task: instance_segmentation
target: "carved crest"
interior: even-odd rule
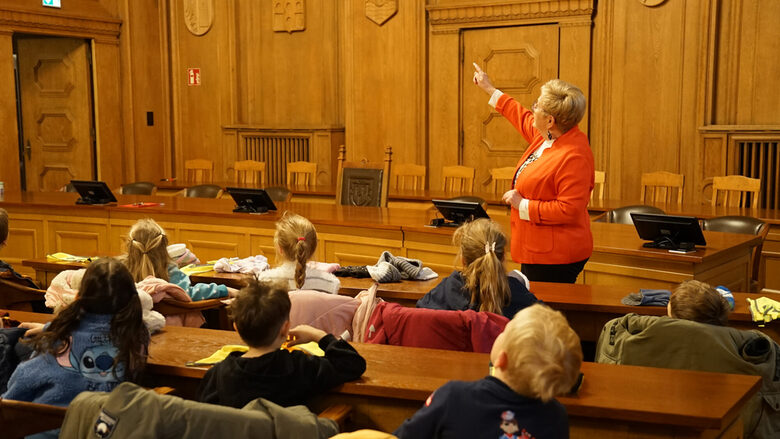
[[[273,31],[280,32],[286,32],[291,33],[295,31],[301,31],[305,30],[305,5],[304,0],[273,0],[273,21],[272,25]]]
[[[372,204],[372,182],[368,180],[351,179],[349,187],[349,193],[348,204],[356,206],[368,206]]]
[[[210,30],[214,16],[214,9],[213,0],[184,0],[183,4],[184,18],[187,29],[194,35],[201,36],[205,34]]]
[[[389,19],[397,12],[397,0],[366,0],[365,7],[365,11],[366,17],[380,26],[384,24]]]

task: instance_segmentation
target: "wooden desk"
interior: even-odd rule
[[[319,244],[314,259],[348,265],[374,265],[382,251],[387,250],[395,255],[419,259],[438,273],[449,273],[455,264],[456,249],[451,244],[453,230],[449,228],[431,228],[425,226],[435,214],[426,210],[375,208],[287,203],[278,203],[279,211],[264,215],[232,214],[233,201],[225,200],[136,196],[118,196],[120,206],[75,206],[76,193],[29,193],[9,192],[0,204],[11,216],[13,238],[4,252],[7,261],[16,265],[24,259],[40,258],[57,251],[87,255],[121,253],[124,239],[130,227],[139,218],[152,217],[165,227],[171,242],[183,242],[204,261],[222,257],[264,254],[273,260],[275,253],[273,242],[274,223],[286,209],[311,219],[318,229]],[[670,288],[685,279],[697,279],[726,286],[736,291],[747,289],[750,248],[759,241],[755,236],[705,232],[709,247],[689,255],[674,255],[662,250],[644,249],[633,228],[624,225],[593,223],[594,254],[585,268],[583,279],[587,284],[618,284],[633,287]],[[119,207],[136,201],[157,201],[165,204],[147,208]],[[509,232],[509,217],[498,216],[493,219]],[[508,262],[507,269],[519,268],[518,264]]]
[[[584,363],[582,369],[586,379],[578,395],[559,398],[569,411],[571,438],[609,437],[613,438],[662,437],[741,437],[742,425],[738,411],[760,386],[760,377],[642,367]],[[367,361],[367,370],[360,380],[344,384],[332,393],[312,402],[313,409],[338,401],[353,405],[355,426],[391,431],[417,410],[431,393],[449,380],[476,380],[486,376],[490,355],[355,343],[355,347]],[[189,328],[169,327],[153,336],[147,370],[150,385],[163,384],[175,387],[186,394],[194,390],[207,369],[185,367],[183,363],[206,357],[225,344],[241,343],[236,332]],[[12,318],[25,321],[47,321],[39,314],[11,311]],[[717,433],[729,431],[730,436]]]
[[[582,340],[596,342],[603,326],[609,320],[630,313],[646,315],[666,315],[666,307],[642,306],[627,306],[619,301],[629,293],[639,290],[623,286],[601,285],[563,284],[540,282],[531,282],[531,291],[541,300],[551,307],[564,313]],[[427,281],[405,281],[379,284],[377,296],[387,301],[413,307],[421,297],[441,282],[441,277]],[[758,329],[768,335],[780,344],[780,321],[771,322],[761,329],[753,322],[747,306],[747,298],[756,299],[765,294],[734,292],[735,308],[729,315],[729,325],[742,330]],[[22,262],[25,266],[33,267],[40,282],[53,278],[61,270],[82,268],[83,264],[52,262],[41,260],[26,260]],[[234,288],[241,288],[243,275],[236,273],[218,273],[211,271],[192,275],[191,280],[195,283],[199,282],[224,284]],[[363,290],[367,290],[374,283],[372,279],[340,278],[341,286],[340,294],[354,296]]]

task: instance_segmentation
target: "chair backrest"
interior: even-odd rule
[[[653,206],[643,205],[633,205],[629,206],[626,206],[611,210],[606,213],[605,218],[606,222],[610,223],[625,224],[633,224],[630,214],[635,213],[665,214],[665,212],[661,209]]]
[[[443,185],[444,191],[459,192],[473,192],[475,169],[471,167],[456,165],[458,166],[446,166],[442,168]]]
[[[425,188],[425,179],[427,170],[425,166],[421,165],[406,163],[400,163],[392,165],[392,182],[393,188],[401,190],[410,189],[416,190]]]
[[[597,170],[594,173],[594,187],[591,193],[590,200],[594,201],[594,194],[598,200],[602,201],[604,200],[605,186],[605,172]]]
[[[198,198],[220,198],[223,191],[221,187],[217,185],[209,184],[203,184],[186,188],[183,192],[184,197],[191,198],[193,197]]]
[[[346,162],[346,151],[343,144],[339,147],[338,164],[339,162],[336,196],[336,205],[370,206],[386,207],[388,195],[392,156],[392,150],[390,146],[385,147],[384,161],[379,163],[364,160],[357,162]]]
[[[492,193],[501,194],[511,189],[511,182],[514,177],[515,167],[503,167],[499,168],[494,168],[490,169]]]
[[[756,218],[745,216],[721,216],[702,220],[701,225],[703,230],[757,235],[761,237],[761,242],[753,249],[753,253],[751,259],[751,284],[750,288],[751,292],[759,292],[763,289],[764,283],[761,274],[761,256],[763,245],[769,231],[769,226],[764,222]]]
[[[0,278],[0,309],[20,310],[29,311],[33,311],[32,302],[45,301],[45,295],[46,291],[28,287],[9,279]]]
[[[291,200],[292,193],[287,187],[279,186],[275,186],[271,187],[266,187],[265,190],[273,201],[279,201],[286,202]]]
[[[266,182],[266,164],[267,163],[253,160],[244,160],[235,162],[233,167],[234,171],[233,183],[241,183],[258,185],[260,187],[265,186]]]
[[[730,176],[713,177],[712,182],[712,198],[711,203],[713,207],[719,205],[737,207],[747,207],[748,201],[747,195],[750,194],[750,204],[753,209],[757,209],[759,204],[759,194],[762,180],[738,175],[728,175]]]
[[[156,184],[149,182],[132,182],[124,185],[120,187],[119,193],[126,195],[154,195],[157,190]]]
[[[0,429],[3,438],[14,439],[20,438],[58,428],[62,425],[67,408],[50,405],[4,399],[0,398]]]
[[[316,183],[317,167],[317,163],[301,161],[287,163],[286,172],[287,186],[314,186]]]
[[[684,175],[663,171],[657,171],[659,172],[645,173],[641,175],[641,189],[640,200],[643,204],[647,200],[651,202],[665,203],[670,204],[676,201],[678,205],[682,205],[684,179]]]
[[[186,179],[188,182],[207,183],[213,182],[213,163],[211,160],[203,159],[192,159],[185,161],[185,167]]]

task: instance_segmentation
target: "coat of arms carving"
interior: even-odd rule
[[[295,31],[301,31],[305,30],[305,5],[304,0],[273,0],[273,20],[272,27],[274,32],[286,32],[291,33]]]
[[[207,33],[211,28],[214,16],[214,9],[213,0],[184,0],[183,5],[184,18],[187,29],[194,35],[201,36]]]
[[[388,20],[397,12],[397,0],[366,0],[365,7],[365,11],[366,17],[380,26],[384,24]]]

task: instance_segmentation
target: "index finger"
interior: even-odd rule
[[[483,73],[483,72],[479,65],[475,62],[472,63],[475,69],[478,73]]]

